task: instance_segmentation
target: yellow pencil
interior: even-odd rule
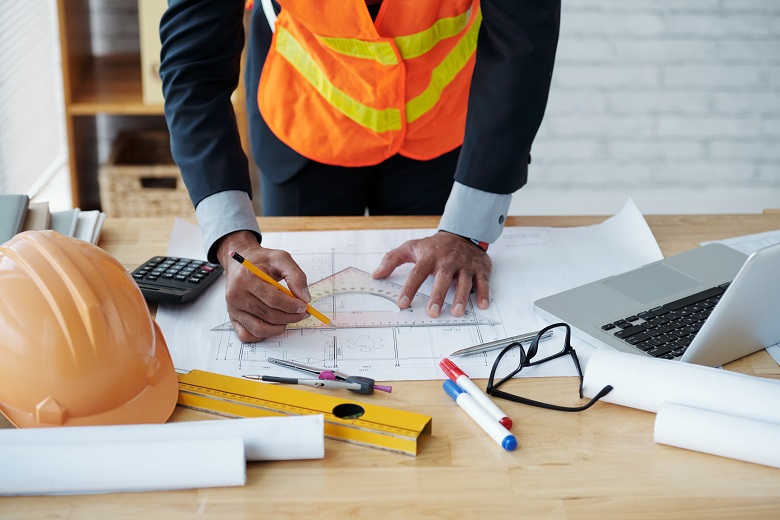
[[[297,298],[292,292],[243,257],[235,251],[231,251],[230,256],[245,267],[251,272],[266,282],[274,286],[286,294],[294,298]],[[306,304],[307,312],[325,324],[330,324],[330,319],[308,304]]]

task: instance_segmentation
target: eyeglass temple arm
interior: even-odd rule
[[[492,396],[505,399],[510,401],[542,408],[556,411],[571,412],[578,412],[586,410],[607,394],[613,390],[613,386],[607,385],[600,391],[586,404],[576,407],[565,407],[541,402],[528,399],[501,391],[494,388],[488,390],[488,394]]]

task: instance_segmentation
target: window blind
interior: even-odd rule
[[[25,193],[32,196],[52,175],[65,165],[67,153],[64,125],[64,109],[60,60],[56,0],[39,0],[22,2],[17,0],[0,0],[0,101],[0,193]]]

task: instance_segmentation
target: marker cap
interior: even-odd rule
[[[443,358],[439,363],[440,367],[447,377],[454,381],[460,376],[465,375],[463,371],[458,368],[452,361],[447,358]]]
[[[443,382],[443,388],[452,399],[457,401],[457,397],[465,392],[452,381],[448,379]]]
[[[502,447],[508,451],[512,451],[516,449],[518,445],[517,441],[514,435],[509,435],[504,438],[502,442]]]

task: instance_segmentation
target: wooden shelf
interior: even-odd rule
[[[96,34],[106,35],[107,29],[99,27],[107,20],[120,17],[133,17],[132,10],[118,2],[106,2],[98,5],[90,0],[58,0],[58,7],[63,85],[72,199],[73,206],[83,209],[100,209],[98,174],[101,162],[105,160],[105,147],[124,127],[137,128],[149,125],[157,128],[164,125],[162,104],[152,105],[143,103],[141,58],[140,51],[128,50],[110,53],[111,46],[100,46],[95,43]],[[126,49],[128,45],[120,46],[116,49]]]
[[[100,209],[98,172],[101,162],[105,160],[105,147],[123,130],[161,129],[165,127],[163,104],[148,104],[144,102],[141,51],[128,50],[128,46],[117,46],[115,52],[95,44],[95,34],[106,36],[107,29],[94,21],[122,18],[122,23],[139,23],[129,5],[137,2],[96,2],[92,0],[58,0],[58,8],[64,100],[72,199],[73,206],[86,210]],[[247,119],[242,86],[234,94],[234,109],[245,154],[250,157]]]
[[[163,104],[155,105],[145,104],[142,97],[141,62],[139,55],[118,55],[112,56],[92,57],[85,65],[81,76],[73,79],[75,83],[72,87],[72,99],[68,108],[70,115],[93,115],[102,114],[125,115],[163,115]]]

